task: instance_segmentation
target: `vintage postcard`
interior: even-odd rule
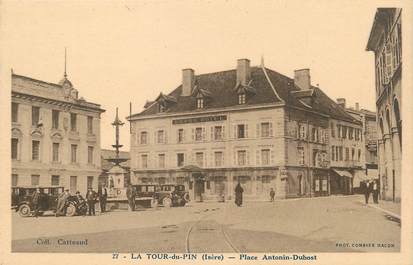
[[[177,1],[0,1],[1,49],[1,166],[1,243],[0,264],[48,263],[52,257],[66,264],[151,263],[247,262],[304,264],[412,264],[412,204],[411,107],[409,103],[412,98],[411,39],[412,1],[403,1]]]

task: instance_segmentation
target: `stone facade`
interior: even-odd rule
[[[357,180],[359,181],[365,179],[379,179],[378,170],[377,142],[377,128],[376,113],[365,109],[359,109],[359,105],[357,102],[355,108],[350,107],[345,109],[348,113],[363,123],[362,140],[364,148],[362,150],[362,155],[364,159],[363,169],[366,172]]]
[[[11,134],[12,172],[12,186],[63,186],[69,189],[73,193],[77,191],[85,193],[89,185],[96,189],[98,185],[98,177],[101,173],[100,148],[100,114],[105,111],[100,108],[100,105],[88,102],[82,98],[78,98],[78,92],[65,76],[59,84],[50,83],[15,74],[12,73],[12,130]]]
[[[398,8],[379,8],[376,13],[367,46],[367,51],[373,51],[375,56],[375,70],[376,84],[375,86],[376,96],[378,139],[379,174],[380,178],[381,198],[388,200],[399,201],[401,196],[401,168],[402,146],[402,122],[401,103],[402,43],[402,39],[401,18],[402,10]]]
[[[190,69],[183,69],[183,85],[168,95],[161,94],[155,101],[148,102],[142,112],[128,117],[131,122],[131,183],[172,183],[185,184],[192,198],[216,199],[224,195],[228,199],[232,199],[235,186],[238,181],[243,185],[245,199],[269,200],[269,192],[272,187],[279,198],[306,196],[324,196],[330,194],[330,147],[329,126],[331,117],[325,107],[322,111],[316,108],[333,104],[337,109],[336,104],[316,88],[311,86],[308,69],[296,71],[301,81],[290,79],[264,67],[249,67],[249,60],[240,59],[236,70],[193,76],[194,71]],[[334,111],[336,119],[361,129],[361,125],[344,112],[338,109]],[[313,107],[311,101],[314,99],[325,102]]]

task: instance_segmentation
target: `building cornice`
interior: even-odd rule
[[[93,111],[101,113],[105,112],[105,110],[101,108],[100,109],[100,105],[94,103],[86,102],[85,103],[89,105],[85,105],[74,102],[61,101],[59,100],[42,97],[24,93],[13,91],[12,92],[12,98],[19,98],[25,100],[35,101],[59,106],[70,109],[73,108],[82,110]]]
[[[215,109],[199,111],[190,111],[175,113],[160,113],[152,115],[136,116],[132,115],[125,118],[129,121],[142,120],[153,119],[168,118],[172,117],[189,116],[201,116],[201,115],[218,113],[236,111],[255,110],[271,108],[279,108],[284,106],[284,103],[268,103],[270,104],[253,105],[248,106],[242,105],[235,107],[230,107]]]

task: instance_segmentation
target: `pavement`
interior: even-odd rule
[[[400,252],[400,222],[393,218],[389,218],[387,213],[376,208],[364,206],[362,195],[295,199],[270,202],[245,202],[242,207],[238,207],[232,202],[220,203],[216,202],[192,203],[184,207],[148,209],[133,212],[121,211],[109,212],[98,216],[74,217],[55,217],[23,218],[14,213],[12,215],[12,252],[83,252],[108,253],[149,252],[153,253],[164,252],[191,252],[195,253],[206,252],[359,252]],[[87,244],[77,245],[86,240]]]

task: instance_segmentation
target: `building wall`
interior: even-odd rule
[[[199,166],[203,168],[207,178],[204,196],[212,198],[218,194],[214,183],[224,179],[225,193],[228,198],[232,197],[236,182],[241,177],[246,177],[246,181],[241,180],[247,198],[263,199],[268,198],[270,188],[275,188],[277,197],[315,196],[322,194],[321,186],[323,182],[325,188],[323,195],[328,194],[328,169],[329,165],[328,156],[328,118],[315,114],[310,114],[303,111],[278,107],[259,109],[243,109],[219,112],[212,115],[223,115],[228,118],[223,121],[190,123],[177,125],[173,125],[173,120],[209,116],[213,114],[201,113],[182,114],[177,116],[161,118],[161,115],[148,119],[140,119],[132,122],[131,151],[132,183],[139,183],[148,181],[159,182],[178,182],[184,180],[185,185],[191,190],[190,176],[177,165],[177,153],[185,153],[185,166],[192,165],[197,165],[196,152],[204,152],[205,156],[204,164]],[[218,125],[224,126],[224,139],[218,142],[212,138],[211,128]],[[244,139],[237,138],[235,132],[238,124],[248,124],[248,136]],[[166,142],[161,144],[154,142],[156,130],[165,130],[167,137]],[[196,141],[193,136],[193,130],[200,126],[204,128],[205,138],[201,141]],[[216,167],[213,155],[215,151],[221,151],[225,154],[222,166]],[[246,150],[248,159],[245,165],[238,165],[237,152],[240,150]],[[269,137],[262,137],[261,123],[271,123]],[[270,151],[268,164],[263,164],[262,153],[263,148]],[[141,144],[139,138],[143,131],[149,135],[149,141],[145,144]],[[185,134],[183,143],[178,143],[177,131],[184,128]],[[158,160],[158,154],[165,154],[166,165],[161,169]],[[147,168],[143,168],[141,158],[144,153],[148,158]],[[322,164],[316,162],[317,152],[326,154],[322,157]],[[300,161],[298,154],[299,148],[304,150],[304,161]],[[305,137],[300,137],[300,126],[305,128]],[[318,137],[314,140],[312,134],[313,128],[317,131]]]
[[[401,9],[382,9],[377,11],[378,19],[373,26],[371,39],[377,40],[371,45],[375,55],[376,87],[376,98],[378,130],[378,136],[379,172],[381,183],[381,195],[383,199],[400,201],[401,179],[402,127],[401,98],[401,77],[402,57],[401,42],[402,38],[401,33]]]
[[[206,184],[209,188],[205,189],[205,196],[214,195],[215,177],[225,177],[227,184],[225,190],[229,197],[233,194],[234,182],[236,182],[239,176],[249,176],[249,181],[245,182],[246,196],[259,196],[267,191],[270,184],[261,185],[256,183],[257,179],[261,179],[262,174],[270,174],[270,183],[275,182],[277,178],[277,168],[285,162],[283,108],[266,108],[251,110],[241,110],[211,114],[201,113],[195,113],[170,117],[139,120],[132,122],[131,149],[131,168],[136,173],[132,177],[132,183],[139,183],[144,176],[150,177],[165,176],[167,182],[171,182],[180,177],[186,177],[185,173],[178,171],[183,166],[197,165],[205,170],[210,178]],[[227,120],[206,122],[200,122],[181,124],[173,124],[172,120],[190,118],[225,115]],[[223,126],[223,140],[213,140],[213,126]],[[155,134],[158,129],[166,132],[167,140],[161,144],[156,143]],[[246,137],[242,139],[237,137],[236,133],[238,124],[245,124]],[[261,123],[270,123],[269,137],[261,137]],[[243,166],[238,164],[238,151],[246,151],[246,162]],[[223,152],[223,162],[220,166],[216,166],[214,152]],[[148,132],[149,140],[146,145],[138,142],[142,131]],[[269,161],[264,166],[261,156],[261,149],[269,150]],[[177,162],[177,153],[185,153],[185,163],[179,167]],[[195,140],[194,130],[201,127],[203,139],[199,141]],[[143,169],[141,158],[142,153],[148,155],[148,167]],[[204,160],[203,165],[198,165],[196,157],[199,152],[203,152]],[[184,139],[182,143],[178,143],[178,129],[184,129]],[[165,166],[161,169],[159,163],[159,154],[165,154]],[[154,174],[153,170],[161,170]]]
[[[12,175],[17,176],[17,183],[12,183],[21,186],[32,186],[31,175],[39,175],[39,185],[46,186],[52,185],[52,175],[60,176],[58,185],[71,189],[71,192],[79,191],[83,193],[86,192],[88,175],[93,177],[93,187],[97,189],[98,177],[101,172],[100,165],[100,112],[95,110],[80,109],[72,105],[68,102],[58,101],[51,99],[33,97],[27,94],[19,95],[12,93],[12,102],[18,104],[18,115],[17,122],[12,122],[12,139],[18,139],[18,147],[17,158],[12,160]],[[13,78],[13,92],[26,92],[20,89],[23,83],[25,88],[35,91],[37,87],[30,82],[28,84],[17,78]],[[32,106],[40,107],[40,118],[42,126],[32,126]],[[32,160],[32,140],[40,140],[40,145],[39,160]],[[70,131],[70,113],[77,113],[77,132]],[[59,125],[57,129],[52,129],[52,110],[59,110]],[[77,163],[71,163],[71,144],[77,144]],[[59,160],[56,162],[53,161],[53,143],[59,143]],[[87,116],[93,116],[93,134],[88,134],[87,121]],[[88,164],[88,147],[93,146],[93,163]],[[70,182],[70,176],[77,176],[77,183],[76,187],[71,187]],[[55,93],[53,89],[51,94]]]

